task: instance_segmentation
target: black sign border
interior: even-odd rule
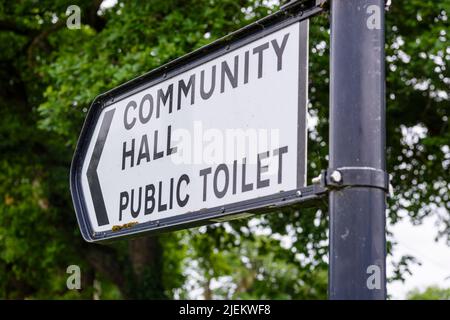
[[[306,107],[301,105],[307,100],[307,80],[308,60],[300,59],[299,72],[301,78],[302,69],[306,73],[305,80],[299,83],[298,144],[297,189],[266,196],[184,214],[155,221],[146,222],[116,231],[94,232],[90,223],[81,185],[81,179],[82,167],[90,141],[101,113],[106,107],[135,93],[139,92],[177,75],[230,52],[295,23],[299,21],[300,37],[308,36],[308,19],[322,11],[321,7],[316,7],[303,11],[306,4],[302,3],[277,12],[232,33],[208,45],[181,57],[96,97],[89,110],[82,129],[72,161],[70,172],[70,189],[78,222],[83,238],[89,242],[101,242],[110,241],[116,238],[131,237],[147,232],[157,233],[208,224],[217,223],[219,219],[231,218],[235,215],[244,212],[255,213],[261,213],[291,204],[319,199],[317,186],[304,187],[306,176],[306,161],[301,165],[300,155],[303,159],[306,155]],[[300,40],[300,52],[308,52],[308,46],[303,47]]]

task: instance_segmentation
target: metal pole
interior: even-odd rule
[[[385,200],[387,179],[385,179],[385,85],[384,60],[384,0],[331,0],[331,11],[330,143],[329,148],[330,155],[327,179],[336,186],[340,183],[346,187],[331,188],[329,196],[330,238],[329,299],[386,299],[385,257],[386,253],[385,224]]]

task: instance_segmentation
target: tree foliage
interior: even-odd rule
[[[431,286],[422,291],[418,289],[413,290],[408,293],[407,298],[409,300],[450,300],[450,289],[447,289],[441,288],[437,286]]]

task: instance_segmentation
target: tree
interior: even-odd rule
[[[95,96],[160,65],[206,44],[277,9],[262,0],[186,0],[119,1],[110,9],[101,8],[102,1],[77,1],[81,11],[81,29],[66,29],[66,8],[73,3],[66,1],[27,1],[18,2],[4,1],[0,3],[0,192],[0,296],[7,298],[92,298],[94,280],[102,283],[102,298],[144,298],[185,297],[190,293],[187,279],[195,281],[195,273],[206,297],[326,298],[327,242],[327,208],[300,211],[289,209],[261,216],[259,220],[241,220],[225,224],[120,242],[107,246],[84,243],[79,233],[68,189],[70,160],[87,110]],[[441,208],[439,236],[446,236],[450,244],[449,193],[448,186],[450,158],[448,121],[449,99],[448,95],[449,79],[447,66],[450,56],[448,41],[450,4],[446,2],[400,0],[392,2],[387,11],[386,47],[387,53],[387,101],[388,169],[393,175],[394,194],[389,200],[389,222],[396,223],[405,212],[417,223]],[[310,116],[318,123],[310,128],[308,167],[310,179],[327,167],[328,113],[328,24],[327,13],[311,20],[310,49]],[[66,267],[71,264],[80,264],[82,275],[82,292],[68,292],[65,286]],[[226,281],[217,290],[211,284],[219,279]],[[292,246],[284,247],[282,238],[292,238]],[[402,260],[398,268],[403,268],[409,260]]]
[[[440,287],[435,286],[431,286],[425,289],[426,290],[420,291],[419,289],[415,289],[411,291],[407,294],[407,299],[410,300],[450,300],[450,289],[438,288]]]

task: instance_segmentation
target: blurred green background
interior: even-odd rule
[[[322,299],[327,297],[327,215],[324,210],[284,211],[261,216],[257,219],[239,221],[115,243],[107,246],[84,243],[79,232],[69,192],[69,166],[79,133],[91,101],[99,94],[266,15],[278,9],[278,1],[256,0],[195,0],[104,1],[38,1],[30,0],[12,1],[0,0],[0,299],[72,299],[167,298]],[[448,67],[450,59],[449,36],[450,0],[389,0],[386,15],[387,126],[388,166],[394,189],[387,211],[389,225],[397,223],[402,211],[416,224],[428,216],[437,215],[436,237],[445,239],[450,245],[449,184],[450,151],[449,108],[450,79]],[[329,17],[326,13],[310,21],[310,98],[309,113],[315,125],[310,127],[308,164],[309,180],[327,167],[328,109]],[[68,290],[66,267],[73,264],[80,265],[82,273],[82,290]],[[66,26],[66,8],[73,3],[81,8],[81,29],[69,30]],[[411,255],[394,260],[394,273],[390,280],[402,279],[414,261]],[[408,298],[449,297],[448,291],[430,288],[426,293],[412,292]],[[396,244],[389,241],[389,252]]]

